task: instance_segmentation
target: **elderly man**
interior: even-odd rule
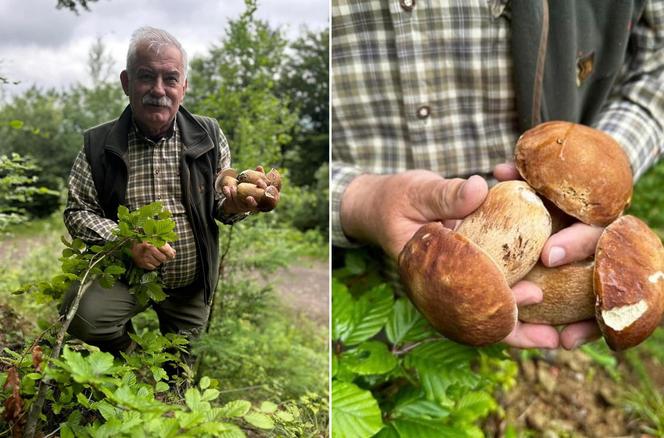
[[[226,223],[233,223],[257,208],[254,198],[239,200],[234,190],[225,190],[225,196],[214,192],[214,178],[220,170],[230,166],[230,154],[226,140],[215,120],[192,114],[181,106],[187,87],[187,56],[180,43],[168,32],[144,26],[133,33],[128,51],[126,69],[120,75],[122,87],[129,100],[129,105],[118,119],[90,129],[84,134],[84,147],[74,162],[69,179],[69,193],[64,219],[70,234],[87,242],[98,243],[114,239],[113,231],[117,225],[117,207],[122,204],[132,210],[159,200],[172,213],[179,239],[172,244],[157,248],[147,243],[135,243],[130,250],[135,266],[148,270],[158,270],[169,298],[159,303],[153,303],[163,332],[196,334],[206,323],[216,283],[218,264],[218,230],[214,218]],[[131,317],[144,310],[124,283],[120,282],[108,290],[95,283],[85,294],[69,330],[73,336],[111,352],[123,351],[132,343],[127,333]],[[65,298],[61,311],[65,311],[75,294],[71,291]]]

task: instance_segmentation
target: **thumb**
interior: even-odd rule
[[[462,219],[471,213],[481,205],[485,198],[488,192],[488,187],[486,181],[478,175],[475,175],[466,180],[460,179],[446,179],[436,183],[428,193],[428,202],[422,202],[423,209],[422,213],[431,220],[456,219]]]

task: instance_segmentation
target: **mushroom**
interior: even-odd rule
[[[279,173],[276,169],[272,168],[267,174],[256,170],[246,170],[240,173],[237,177],[238,182],[243,183],[249,183],[256,184],[260,181],[264,181],[268,186],[275,186],[277,190],[281,190],[281,177]]]
[[[548,269],[538,264],[525,278],[541,286],[544,296],[543,302],[519,308],[519,317],[522,321],[565,324],[596,317],[607,344],[614,350],[620,350],[637,345],[650,335],[661,320],[664,306],[664,281],[664,255],[660,239],[645,223],[633,216],[620,216],[629,203],[632,195],[632,175],[627,157],[618,143],[605,133],[585,126],[567,122],[555,121],[541,124],[525,132],[518,141],[515,153],[515,163],[522,177],[540,194],[551,201],[564,212],[587,224],[606,226],[597,244],[594,260]]]
[[[491,189],[483,204],[463,221],[456,231],[450,229],[437,222],[423,225],[404,247],[398,258],[399,272],[411,300],[435,329],[454,341],[477,346],[495,343],[505,338],[514,328],[517,318],[517,306],[510,287],[536,263],[543,246],[551,231],[551,219],[541,200],[525,182],[510,181],[497,184]]]
[[[220,172],[215,181],[215,189],[218,193],[222,193],[223,187],[228,186],[236,187],[238,195],[242,199],[252,196],[257,202],[257,207],[259,211],[265,212],[270,211],[276,207],[280,198],[281,178],[277,170],[273,169],[267,174],[254,170],[246,170],[238,174],[236,170],[232,168],[228,168]],[[261,180],[265,182],[267,186],[265,189],[259,187],[255,184]]]
[[[536,304],[519,306],[518,314],[519,320],[531,323],[540,323],[554,325],[567,324],[593,318],[595,314],[595,295],[593,289],[593,278],[594,260],[588,260],[555,267],[547,267],[539,263],[525,276],[524,280],[531,281],[541,288],[543,295],[543,300]]]
[[[619,218],[605,229],[598,242],[595,256],[594,287],[597,299],[596,308],[596,315],[599,326],[608,345],[615,350],[621,350],[635,346],[647,338],[655,329],[661,321],[664,310],[664,249],[658,236],[641,220],[633,216],[627,215]]]
[[[232,168],[226,168],[220,172],[215,180],[215,192],[222,193],[223,186],[230,186],[237,187],[238,183],[237,178],[238,174],[236,170]]]
[[[535,190],[558,206],[561,210],[587,224],[606,226],[618,217],[629,204],[632,193],[632,176],[629,160],[619,144],[609,135],[598,130],[578,124],[561,121],[553,121],[538,125],[524,133],[517,142],[515,152],[515,164],[520,174]]]

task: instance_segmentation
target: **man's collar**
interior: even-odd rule
[[[136,133],[137,137],[145,140],[149,143],[157,144],[164,139],[170,139],[178,129],[177,118],[177,112],[174,118],[169,129],[165,134],[158,138],[153,138],[148,136],[143,133],[138,125],[135,120],[134,116],[132,111],[131,122],[131,129]]]

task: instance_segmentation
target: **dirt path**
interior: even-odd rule
[[[277,294],[283,303],[306,316],[310,319],[324,326],[328,326],[329,316],[329,270],[327,262],[317,261],[299,261],[288,267],[277,270],[271,280]]]

